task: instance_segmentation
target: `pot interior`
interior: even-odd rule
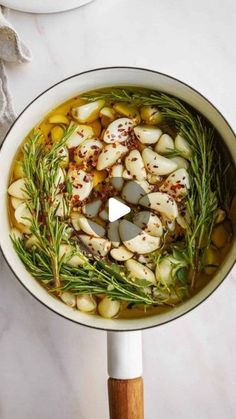
[[[9,226],[7,208],[7,189],[12,162],[19,146],[32,127],[38,123],[52,109],[72,97],[87,91],[112,86],[130,86],[143,87],[166,92],[183,100],[205,116],[217,130],[223,139],[235,163],[236,157],[235,136],[232,130],[223,117],[214,107],[214,106],[196,91],[183,83],[169,76],[143,69],[122,68],[108,68],[89,71],[71,77],[55,85],[36,98],[22,113],[17,119],[6,137],[1,149],[0,162],[2,175],[0,181],[0,211],[1,215],[0,224],[1,233],[0,242],[3,253],[9,265],[17,277],[29,292],[45,305],[57,313],[75,322],[97,328],[111,330],[127,330],[142,329],[162,324],[178,317],[195,307],[214,291],[227,275],[234,263],[236,251],[236,241],[234,240],[230,250],[224,262],[216,274],[205,287],[191,298],[175,308],[169,311],[143,318],[123,319],[108,320],[97,316],[88,315],[72,309],[52,296],[27,272],[14,250],[9,235]]]

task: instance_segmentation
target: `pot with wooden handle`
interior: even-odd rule
[[[144,419],[142,367],[142,353],[141,330],[164,324],[181,316],[196,307],[208,297],[221,283],[227,276],[235,262],[236,248],[236,240],[233,238],[231,247],[223,263],[214,276],[205,286],[189,299],[180,304],[173,310],[169,310],[141,318],[127,318],[107,319],[75,310],[49,294],[27,271],[13,248],[9,235],[8,209],[6,195],[12,162],[22,139],[26,137],[29,131],[52,109],[69,98],[74,97],[80,93],[109,86],[116,86],[133,85],[161,91],[171,94],[183,100],[205,116],[213,125],[221,136],[231,156],[234,163],[236,163],[235,135],[227,122],[221,114],[206,98],[186,84],[164,74],[144,69],[125,67],[114,67],[93,70],[81,73],[66,79],[48,89],[31,102],[19,116],[6,136],[1,148],[0,159],[1,174],[0,181],[0,232],[0,244],[5,258],[16,277],[29,292],[44,305],[58,314],[78,324],[108,331],[108,388],[110,412],[110,419]]]

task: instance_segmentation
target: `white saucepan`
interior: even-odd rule
[[[7,209],[7,189],[12,161],[20,144],[31,128],[39,122],[54,107],[72,97],[89,90],[110,86],[116,86],[133,85],[162,91],[176,96],[191,105],[205,116],[215,127],[222,137],[236,165],[236,140],[234,132],[221,114],[208,100],[195,90],[186,84],[171,77],[157,72],[144,69],[121,67],[113,67],[87,71],[68,78],[56,84],[44,92],[28,105],[15,122],[8,133],[1,148],[0,159],[1,174],[0,183],[0,244],[5,258],[15,275],[25,288],[38,300],[56,313],[76,323],[108,331],[108,361],[109,385],[110,413],[112,419],[143,419],[142,390],[142,379],[141,330],[163,324],[175,319],[190,311],[206,299],[220,284],[227,276],[235,261],[236,249],[236,239],[224,262],[214,277],[204,288],[190,299],[172,310],[148,317],[136,319],[116,319],[112,320],[92,315],[88,315],[73,309],[51,296],[27,271],[15,252],[9,237],[9,227]]]

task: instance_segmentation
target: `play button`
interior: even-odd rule
[[[131,211],[130,207],[126,205],[119,200],[115,198],[109,198],[108,203],[108,217],[110,222],[113,222],[119,219],[130,212]]]

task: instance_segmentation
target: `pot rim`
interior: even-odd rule
[[[213,108],[224,121],[226,125],[236,139],[236,134],[227,120],[214,104],[195,88],[171,75],[142,67],[128,66],[107,66],[105,67],[100,67],[93,69],[83,71],[79,73],[76,73],[61,80],[55,83],[43,91],[27,104],[17,117],[6,133],[0,146],[0,155],[2,152],[2,147],[14,126],[21,117],[22,114],[35,102],[43,95],[58,85],[69,80],[80,76],[86,74],[107,70],[128,70],[143,71],[163,76],[180,84],[188,88],[197,94]],[[0,242],[0,249],[8,266],[15,277],[26,290],[39,302],[49,310],[67,320],[79,325],[93,329],[115,332],[138,331],[149,329],[166,324],[180,318],[195,309],[208,299],[223,282],[232,270],[236,263],[236,255],[230,267],[216,286],[203,298],[185,311],[169,319],[163,321],[158,324],[154,324],[146,326],[137,327],[125,329],[126,328],[118,329],[107,328],[83,323],[79,321],[72,319],[50,307],[28,288],[15,272],[4,252]],[[142,321],[142,316],[138,320]],[[132,320],[131,318],[126,320]]]

